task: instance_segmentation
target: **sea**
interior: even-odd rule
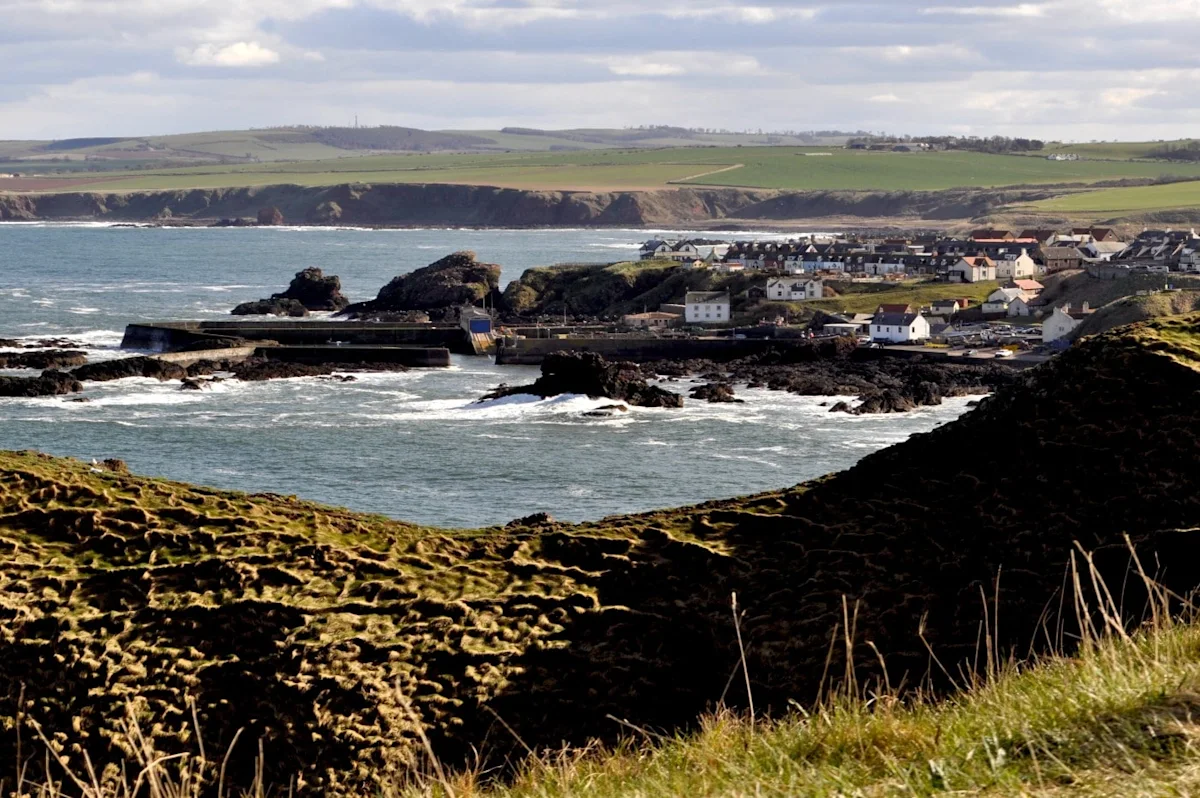
[[[29,449],[85,459],[121,458],[138,474],[238,490],[289,495],[428,525],[458,528],[486,527],[544,511],[561,520],[580,521],[783,488],[848,467],[873,452],[967,413],[967,398],[901,415],[854,416],[828,413],[828,400],[739,387],[743,405],[712,405],[689,399],[682,410],[637,408],[604,419],[585,415],[610,401],[583,396],[517,397],[482,403],[478,399],[500,383],[521,384],[537,378],[536,367],[497,367],[489,358],[455,357],[449,369],[359,375],[350,384],[311,378],[256,383],[224,382],[200,393],[141,378],[85,386],[86,403],[64,398],[0,399],[0,449]],[[125,356],[119,347],[125,324],[149,320],[226,318],[234,305],[282,290],[298,270],[314,265],[339,276],[351,301],[369,299],[393,277],[424,266],[454,251],[472,250],[482,261],[501,264],[505,284],[530,267],[562,263],[597,263],[634,259],[642,240],[691,231],[559,229],[539,230],[128,227],[98,224],[0,223],[0,339],[70,338],[83,344],[92,360]],[[766,231],[729,233],[740,238],[786,237]],[[663,383],[684,393],[690,382]]]

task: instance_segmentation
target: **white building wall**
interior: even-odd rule
[[[701,304],[689,304],[686,308],[685,319],[688,324],[716,323],[727,323],[730,319],[730,303],[703,303]]]

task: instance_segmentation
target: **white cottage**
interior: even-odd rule
[[[897,313],[882,313],[876,315],[870,326],[870,337],[874,342],[907,343],[925,340],[930,337],[930,326],[925,317],[914,313],[903,314]]]
[[[824,286],[822,280],[798,280],[794,279],[775,279],[768,281],[766,289],[768,298],[774,301],[802,301],[822,298],[824,294]]]
[[[1037,272],[1037,264],[1023,247],[1019,255],[1010,253],[1003,256],[996,263],[996,278],[1002,280],[1016,280],[1033,278]]]
[[[1051,343],[1065,338],[1093,312],[1085,301],[1081,311],[1073,312],[1069,304],[1061,307],[1056,307],[1053,312],[1043,323],[1043,343]]]
[[[731,301],[729,292],[687,292],[685,300],[686,309],[684,318],[688,324],[700,324],[713,323],[724,324],[730,321],[730,313]]]

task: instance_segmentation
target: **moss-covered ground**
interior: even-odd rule
[[[729,723],[689,739],[701,746],[628,753],[615,760],[618,773],[645,768],[644,795],[667,789],[756,794],[732,788],[741,767],[772,768],[797,789],[810,751],[822,767],[848,764],[844,773],[810,782],[830,795],[851,784],[884,784],[883,795],[917,784],[919,757],[930,754],[929,772],[954,784],[985,772],[975,758],[1029,756],[1026,739],[1054,741],[1053,728],[1084,728],[1109,705],[1142,723],[1154,684],[1070,704],[1048,689],[994,721],[996,736],[964,710],[917,708],[872,726],[863,707],[836,710],[851,720],[805,736],[803,716],[823,694],[851,685],[907,698],[913,688],[944,695],[979,665],[1069,649],[1095,618],[1098,605],[1074,612],[1071,574],[1121,587],[1112,625],[1134,627],[1145,617],[1147,593],[1129,573],[1134,550],[1150,575],[1180,596],[1200,586],[1195,530],[1200,529],[1199,315],[1156,322],[1088,339],[955,422],[867,458],[847,471],[785,492],[569,526],[536,516],[494,530],[433,530],[282,497],[212,491],[29,453],[0,453],[0,762],[15,760],[17,729],[42,729],[61,756],[81,767],[85,756],[114,782],[129,754],[121,732],[131,709],[164,754],[196,750],[225,751],[242,731],[227,770],[231,785],[252,781],[260,744],[267,781],[315,794],[372,795],[429,770],[430,750],[445,767],[502,767],[524,749],[616,741],[634,727],[669,736],[696,731],[699,718],[719,705],[781,719],[760,739]],[[742,766],[722,747],[711,757],[711,783],[686,781],[682,771],[707,741],[753,754]],[[894,741],[893,751],[855,761],[879,739]],[[1098,749],[1094,758],[1119,776],[1124,763]],[[559,794],[589,791],[563,774]],[[1059,727],[1044,722],[1056,705],[1064,711]],[[734,625],[730,598],[736,591],[740,613]],[[1032,737],[1015,726],[1025,712]]]

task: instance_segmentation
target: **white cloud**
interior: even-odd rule
[[[1101,95],[1101,102],[1106,106],[1114,108],[1126,108],[1136,105],[1138,101],[1163,93],[1155,89],[1123,87],[1105,90]]]
[[[921,13],[928,15],[951,15],[960,16],[1033,18],[1046,16],[1047,6],[1043,4],[1024,3],[1012,6],[938,6],[921,9]]]
[[[279,53],[254,41],[246,42],[242,41],[222,46],[214,44],[204,44],[190,51],[182,49],[178,51],[179,62],[192,66],[209,66],[239,68],[265,66],[278,63],[281,59]]]
[[[869,97],[868,101],[873,103],[888,104],[894,104],[903,102],[900,97],[893,93],[888,93],[884,94],[880,94]]]
[[[679,64],[645,60],[637,58],[609,60],[608,69],[612,74],[620,76],[653,77],[679,76],[687,72],[686,68]]]

